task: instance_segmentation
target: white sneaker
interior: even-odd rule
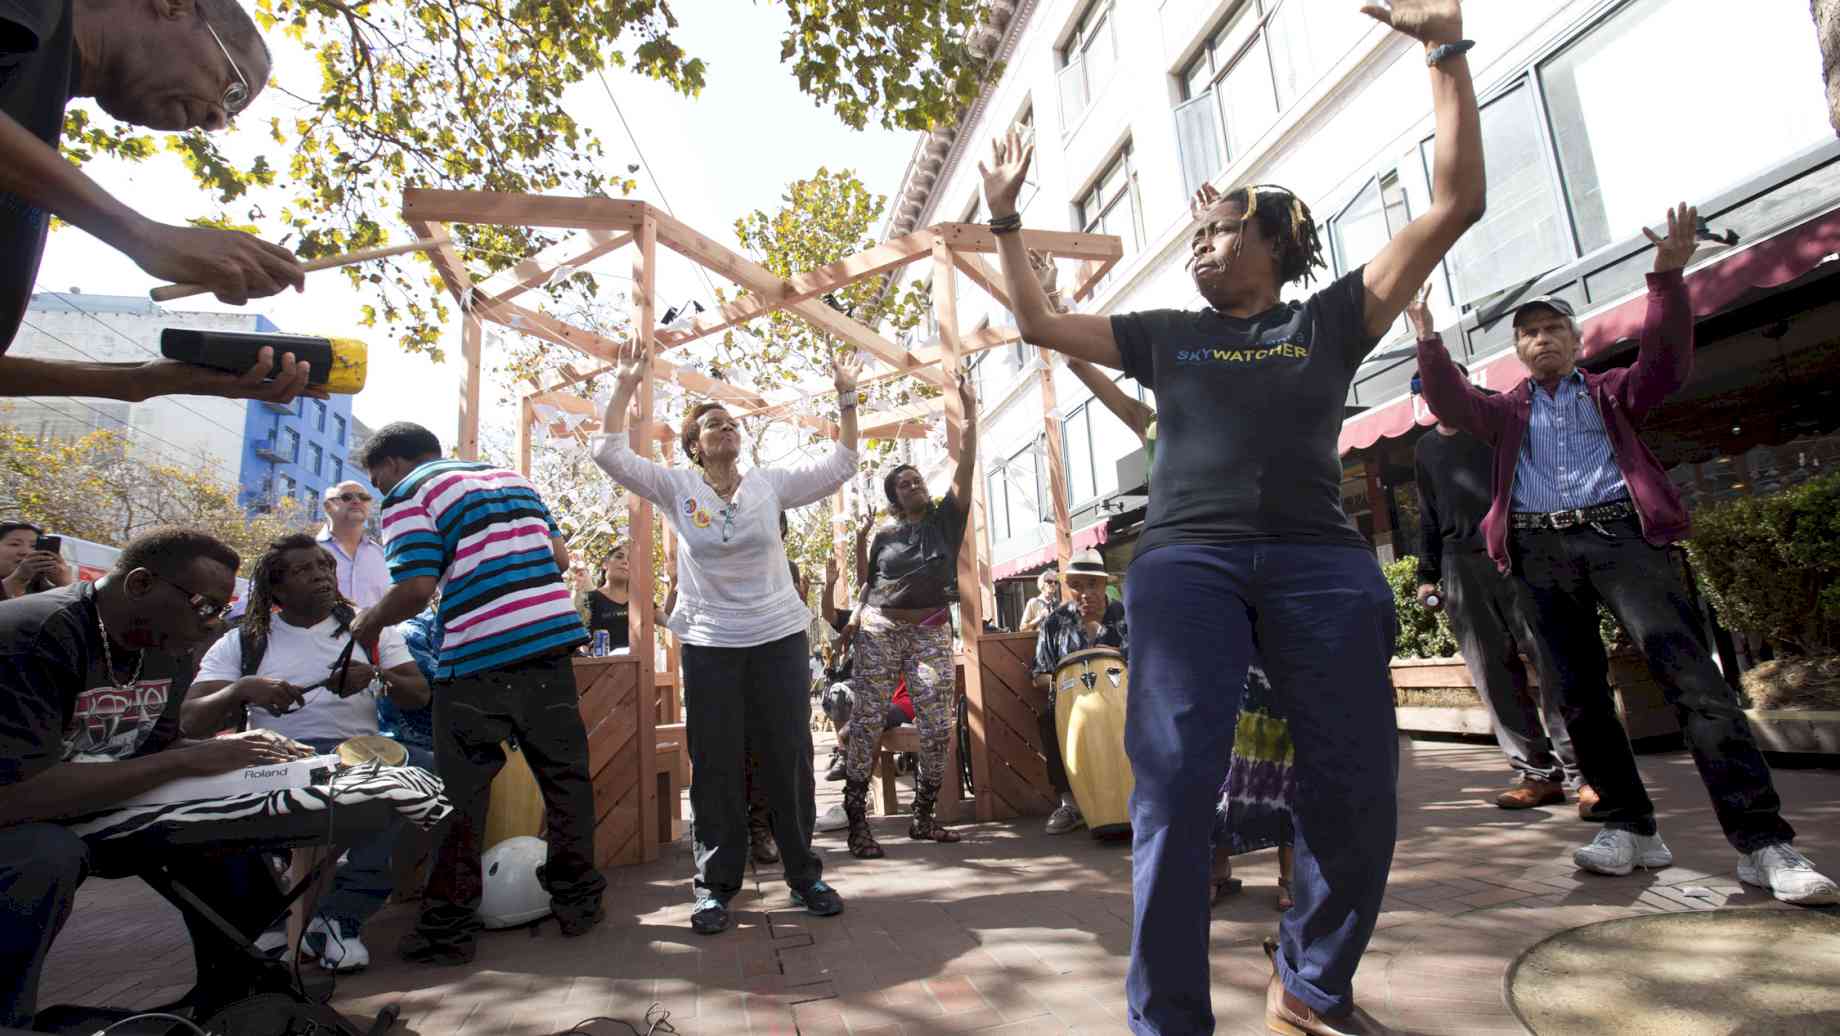
[[[371,963],[369,951],[359,938],[357,927],[341,921],[331,921],[322,916],[314,918],[307,930],[303,940],[308,956],[317,957],[321,969],[336,972],[347,972],[363,969]]]
[[[1662,869],[1674,863],[1672,854],[1659,835],[1642,836],[1626,830],[1606,828],[1598,833],[1590,843],[1574,851],[1574,864],[1581,869],[1607,875],[1618,876],[1627,875],[1638,866],[1647,869]]]
[[[830,832],[844,829],[848,827],[848,818],[841,803],[834,805],[816,819],[815,830],[822,832]]]
[[[1813,863],[1786,843],[1775,843],[1741,856],[1737,871],[1741,883],[1768,889],[1778,901],[1797,905],[1826,905],[1840,902],[1840,887],[1832,880],[1814,869]]]
[[[254,942],[257,951],[267,958],[291,964],[293,957],[292,949],[288,942],[288,933],[285,924],[281,927],[271,928],[258,935]]]

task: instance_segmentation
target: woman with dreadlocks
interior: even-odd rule
[[[1431,206],[1363,265],[1300,301],[1281,301],[1280,290],[1322,266],[1320,240],[1307,206],[1287,189],[1261,186],[1196,194],[1190,268],[1205,309],[1101,315],[1053,312],[1029,267],[1015,204],[1033,153],[1014,132],[994,145],[994,166],[980,167],[1006,283],[1023,340],[1126,373],[1157,394],[1157,445],[1147,517],[1128,576],[1125,603],[1134,637],[1126,742],[1134,773],[1134,938],[1127,987],[1132,1031],[1141,1034],[1212,1032],[1207,959],[1210,820],[1233,741],[1233,725],[1255,644],[1271,683],[1273,707],[1290,723],[1295,770],[1293,907],[1283,917],[1266,999],[1268,1028],[1287,1033],[1372,1033],[1386,1030],[1353,1004],[1352,977],[1378,917],[1396,829],[1397,743],[1387,669],[1395,633],[1392,597],[1371,550],[1342,510],[1337,440],[1354,371],[1462,233],[1482,215],[1485,194],[1479,122],[1457,0],[1394,0],[1362,11],[1425,43],[1434,104],[1437,142]]]

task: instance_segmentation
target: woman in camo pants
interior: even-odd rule
[[[951,489],[935,503],[919,471],[908,464],[897,467],[884,479],[884,490],[897,521],[877,532],[869,550],[860,605],[852,619],[853,687],[856,697],[847,761],[844,800],[850,853],[861,860],[884,856],[866,820],[869,780],[890,700],[903,675],[914,706],[921,749],[909,838],[954,843],[960,836],[936,822],[934,812],[956,715],[956,689],[950,605],[957,600],[957,559],[966,528],[976,451],[976,400],[962,373],[956,382],[967,420]]]

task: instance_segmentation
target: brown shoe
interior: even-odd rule
[[[1599,819],[1595,814],[1601,798],[1589,784],[1582,784],[1577,791],[1577,807],[1580,818],[1584,820],[1594,820]]]
[[[1550,804],[1562,803],[1566,800],[1563,786],[1557,782],[1525,782],[1503,792],[1495,799],[1495,804],[1502,809],[1517,810],[1533,808]]]
[[[1266,998],[1266,1024],[1269,1031],[1287,1036],[1385,1036],[1392,1032],[1358,1007],[1353,1008],[1347,1017],[1332,1020],[1322,1017],[1285,989],[1275,971],[1268,983]]]

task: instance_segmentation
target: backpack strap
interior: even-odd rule
[[[239,626],[237,633],[239,640],[241,676],[246,677],[255,676],[265,655],[269,638],[254,633],[246,626]],[[241,709],[237,728],[239,732],[248,730],[248,710],[246,705]]]

